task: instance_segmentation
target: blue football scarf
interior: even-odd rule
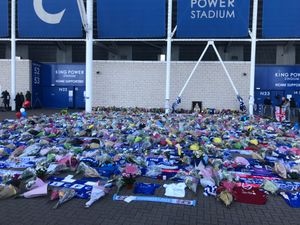
[[[147,196],[124,196],[114,194],[113,199],[115,201],[123,201],[127,198],[129,197],[133,197],[134,198],[133,201],[141,201],[156,202],[174,204],[185,205],[192,206],[196,206],[196,200],[189,200],[170,198],[157,197]]]
[[[297,193],[281,192],[280,194],[288,205],[291,207],[296,208],[300,208],[300,194],[299,192]]]

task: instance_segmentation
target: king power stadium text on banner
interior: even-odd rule
[[[8,6],[8,0],[1,0],[0,3],[0,37],[8,37]]]
[[[19,37],[28,38],[53,38],[57,37],[64,38],[79,38],[83,36],[82,28],[82,24],[78,7],[76,0],[70,0],[66,1],[58,0],[22,0],[18,2],[18,31]]]
[[[246,37],[248,36],[250,3],[250,0],[178,0],[177,5],[177,37],[182,38],[205,38]]]
[[[256,90],[300,90],[300,66],[256,66],[256,73],[255,84]]]

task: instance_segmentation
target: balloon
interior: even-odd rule
[[[16,115],[17,118],[20,119],[22,115],[21,112],[17,112]]]
[[[24,110],[24,112],[22,112],[22,116],[25,117],[27,116],[27,114]]]
[[[21,113],[25,112],[25,110],[26,109],[22,108],[20,110]]]
[[[26,100],[23,104],[24,109],[25,108],[29,108],[31,103],[29,102],[31,101]]]

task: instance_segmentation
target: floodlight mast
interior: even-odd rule
[[[85,8],[83,0],[77,0],[77,2],[82,22],[82,24],[86,33],[86,81],[85,102],[85,111],[89,113],[92,112],[93,92],[93,87],[92,83],[93,79],[93,26],[93,0],[88,0],[86,1],[87,5],[87,9],[85,9]]]
[[[257,32],[257,27],[258,7],[258,0],[254,0],[253,3],[253,12],[252,25],[251,40],[251,63],[250,80],[250,84],[249,103],[249,114],[252,116],[254,112],[254,99],[255,79],[255,74],[256,56],[256,52]]]
[[[11,98],[10,102],[12,112],[13,111],[16,110],[14,102],[14,100],[16,93],[16,2],[17,1],[13,0],[11,2],[11,94],[10,92]]]

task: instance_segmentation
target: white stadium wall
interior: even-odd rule
[[[31,73],[32,69],[31,68],[31,61],[29,60],[16,60],[16,92],[21,92],[25,95],[26,91],[31,90],[32,83],[31,80]],[[11,95],[11,81],[10,76],[11,78],[11,69],[10,71],[11,61],[9,60],[0,60],[0,80],[1,92],[5,90],[8,90]],[[12,99],[16,98],[14,97],[16,96],[11,96]]]
[[[157,108],[164,107],[165,89],[165,63],[157,61],[94,61],[94,85],[95,83],[93,106],[112,106]],[[221,109],[225,108],[238,109],[239,107],[235,94],[220,63],[218,62],[202,62],[199,66],[184,93],[182,97],[182,101],[180,108],[190,109],[192,101],[202,101],[203,108],[216,108]],[[250,62],[226,62],[225,64],[240,94],[248,105],[250,75]],[[196,62],[178,62],[172,62],[171,69],[171,102],[173,102],[180,91],[193,68]]]
[[[154,61],[94,61],[94,95],[93,106],[143,107],[148,108],[163,108],[165,95],[165,70],[166,66],[164,62]],[[218,62],[202,62],[199,66],[184,93],[182,97],[182,102],[180,108],[190,109],[192,101],[202,101],[203,108],[216,108],[221,109],[225,108],[238,109],[239,105],[234,92],[220,63]],[[246,104],[248,104],[250,73],[250,62],[224,62],[240,94],[244,99]],[[171,66],[171,103],[173,102],[180,91],[193,68],[196,62],[182,62],[174,61]],[[31,90],[31,60],[16,60],[17,72],[16,91],[25,93],[27,90]],[[10,91],[10,60],[0,60],[0,79],[1,91],[6,90]]]

